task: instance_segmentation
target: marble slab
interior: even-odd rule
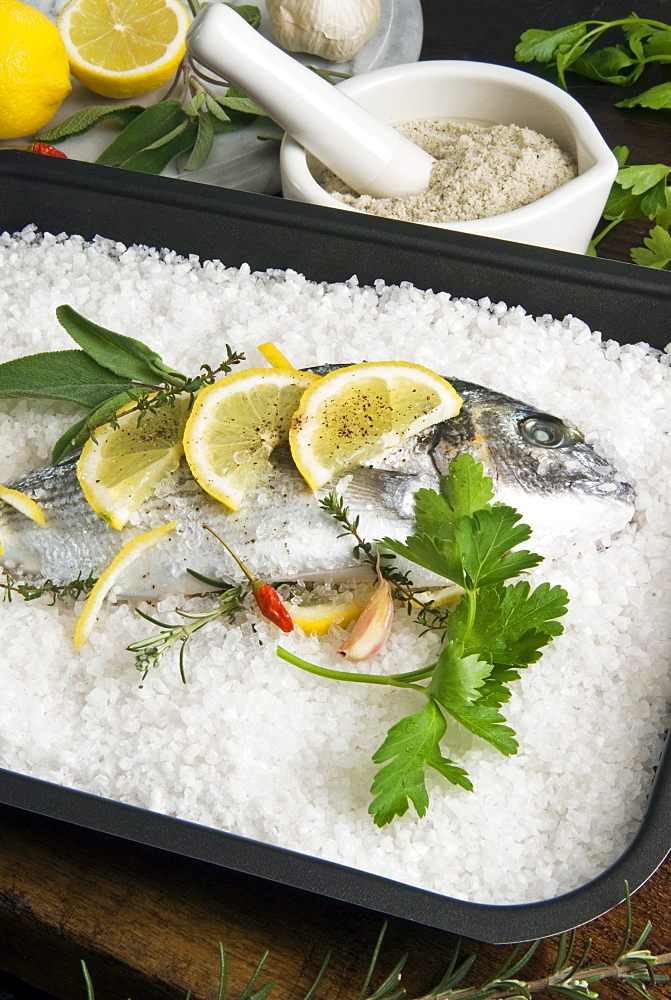
[[[261,119],[236,132],[217,135],[207,162],[201,169],[185,171],[186,156],[176,158],[163,172],[166,176],[258,193],[276,194],[280,192],[279,147],[282,131],[266,119]],[[381,17],[374,34],[352,60],[341,63],[330,63],[316,56],[291,53],[303,64],[353,75],[388,66],[417,61],[423,40],[423,22],[420,0],[381,0]],[[111,125],[98,127],[85,135],[64,141],[60,147],[70,158],[93,162],[118,133],[118,129]],[[102,104],[114,105],[122,103],[93,94],[74,80],[73,90],[49,125],[55,125],[83,107]],[[55,21],[66,0],[31,0],[33,4]],[[261,12],[261,33],[277,44],[271,29],[264,0],[255,0]],[[167,86],[128,103],[148,105],[163,97],[168,90]]]

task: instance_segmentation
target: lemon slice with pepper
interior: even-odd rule
[[[261,484],[271,471],[270,454],[276,446],[287,439],[292,416],[299,404],[301,396],[319,377],[313,373],[281,368],[247,370],[230,375],[200,390],[184,430],[184,450],[192,474],[205,491],[232,509],[237,509],[248,491]]]
[[[145,411],[139,423],[135,403],[123,408],[116,416],[117,426],[107,424],[96,429],[95,438],[90,438],[85,444],[77,464],[77,476],[85,496],[91,507],[113,527],[122,529],[131,515],[148,497],[159,480],[177,469],[183,451],[182,436],[189,405],[189,397],[178,397],[172,405],[168,404],[157,410]]]
[[[310,487],[315,491],[337,475],[376,456],[385,449],[399,445],[409,437],[434,424],[454,416],[459,412],[462,400],[450,383],[425,367],[407,362],[390,361],[357,364],[332,371],[306,390],[292,421],[289,439],[294,462]]]

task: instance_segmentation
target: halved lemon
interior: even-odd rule
[[[147,411],[138,426],[138,413],[133,410],[134,404],[124,407],[117,415],[118,427],[107,424],[96,430],[94,439],[89,439],[84,446],[77,465],[77,477],[89,505],[115,529],[123,528],[130,516],[147,498],[160,479],[177,469],[183,451],[182,436],[189,405],[189,397],[178,397],[173,405],[167,405],[156,411]]]
[[[291,425],[290,443],[293,460],[309,486],[316,491],[335,476],[378,455],[381,451],[397,445],[427,427],[456,415],[461,407],[461,398],[451,384],[427,368],[407,362],[390,361],[364,363],[335,370],[323,377],[304,393]]]
[[[203,489],[232,509],[237,509],[246,493],[262,483],[271,471],[270,454],[279,443],[287,440],[292,416],[298,406],[301,396],[319,377],[315,374],[280,368],[252,369],[230,375],[204,388],[197,396],[184,431],[184,450],[192,473]]]
[[[139,535],[129,541],[120,551],[100,576],[87,598],[82,612],[78,619],[75,631],[74,641],[76,650],[89,638],[105,598],[123,572],[149,549],[158,543],[177,526],[178,521],[173,521],[157,528]]]
[[[89,89],[98,94],[117,99],[131,98],[148,92],[166,83],[175,72],[185,52],[185,35],[191,18],[180,0],[69,0],[59,14],[57,25],[68,54],[72,74]]]

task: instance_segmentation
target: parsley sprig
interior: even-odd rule
[[[506,756],[517,753],[516,735],[499,709],[511,698],[510,683],[520,678],[520,671],[541,658],[543,648],[564,630],[559,620],[567,611],[568,595],[563,588],[543,583],[532,590],[528,581],[507,582],[537,566],[543,557],[519,546],[528,540],[532,532],[515,509],[493,501],[492,482],[468,453],[453,461],[438,491],[422,489],[417,494],[415,515],[417,530],[403,542],[383,537],[376,545],[462,587],[464,595],[446,620],[445,638],[437,661],[417,670],[387,676],[333,670],[305,661],[279,646],[277,655],[303,670],[331,679],[411,689],[426,698],[421,710],[394,723],[372,760],[384,766],[376,773],[371,789],[373,800],[368,810],[379,827],[406,813],[411,802],[421,818],[429,807],[426,773],[433,770],[453,784],[472,791],[472,784],[466,770],[443,754],[440,746],[450,718]],[[373,558],[373,548],[358,538],[357,551]],[[342,510],[336,519],[343,524]],[[411,585],[405,577],[401,586]]]
[[[567,90],[566,75],[568,70],[591,79],[615,85],[632,86],[650,63],[671,63],[671,25],[632,14],[628,17],[610,21],[586,20],[552,30],[530,29],[523,33],[515,51],[515,59],[520,62],[536,61],[556,71],[560,85]],[[618,108],[639,106],[655,109],[671,108],[671,81],[651,88],[632,98],[618,103]],[[618,28],[624,36],[624,42],[595,49],[595,45],[605,33]]]
[[[643,241],[644,247],[633,247],[630,252],[632,260],[637,264],[662,269],[671,269],[671,187],[668,183],[671,167],[663,164],[639,165],[628,165],[629,149],[625,146],[617,146],[612,150],[620,166],[602,214],[607,224],[595,234],[586,253],[596,257],[598,244],[609,232],[623,221],[641,218],[648,220],[654,224]]]

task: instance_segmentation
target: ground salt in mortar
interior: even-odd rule
[[[344,685],[304,674],[275,657],[278,634],[270,625],[243,613],[231,628],[202,629],[190,645],[185,686],[171,657],[141,683],[125,645],[146,635],[148,627],[127,603],[107,604],[91,639],[77,655],[71,646],[78,608],[35,602],[0,603],[0,762],[4,767],[466,899],[503,904],[546,899],[581,885],[607,868],[630,842],[640,823],[668,719],[671,589],[669,422],[671,383],[670,359],[643,344],[621,347],[592,332],[578,319],[531,318],[520,308],[482,298],[477,303],[404,285],[317,284],[292,271],[259,273],[109,241],[35,235],[31,229],[0,240],[0,297],[4,318],[0,361],[39,350],[70,348],[71,342],[54,317],[55,306],[65,302],[102,325],[141,338],[184,372],[221,361],[228,342],[255,368],[264,363],[254,346],[270,339],[297,365],[405,358],[432,367],[441,356],[449,373],[522,398],[579,425],[610,459],[617,457],[637,491],[635,520],[616,538],[574,544],[530,575],[532,585],[544,580],[567,587],[571,598],[566,631],[522,677],[505,712],[521,743],[518,756],[505,758],[455,725],[443,743],[474,779],[474,794],[429,778],[431,807],[422,821],[412,812],[379,831],[367,814],[374,753],[390,724],[419,707],[414,693]],[[0,480],[6,482],[48,461],[52,443],[80,411],[67,404],[2,402],[0,413]],[[430,663],[436,642],[401,614],[376,670],[394,672]],[[298,655],[338,670],[343,631],[337,628],[322,640],[293,633],[282,642]],[[148,612],[167,616],[175,606],[202,611],[207,601],[167,599]]]
[[[406,197],[380,198],[357,194],[332,172],[322,168],[314,171],[321,186],[339,200],[369,214],[407,221],[438,223],[481,219],[512,211],[539,199],[576,176],[576,164],[554,141],[530,129],[514,125],[486,125],[437,119],[403,123],[397,130],[436,158],[427,190],[421,194]]]

